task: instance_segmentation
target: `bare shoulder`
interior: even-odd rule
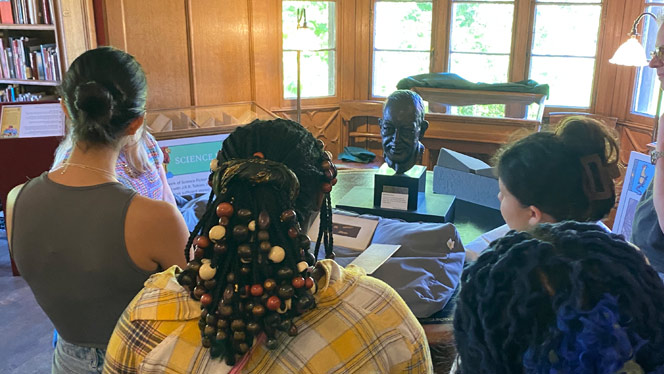
[[[23,187],[24,187],[24,184],[20,184],[11,189],[7,196],[7,204],[12,203],[15,201]]]
[[[145,233],[155,233],[168,236],[170,232],[164,232],[175,230],[179,233],[186,232],[188,237],[188,232],[182,216],[177,207],[164,201],[151,199],[140,195],[136,195],[129,207],[127,215],[127,223],[132,226],[140,227]]]
[[[125,234],[128,249],[131,253],[138,249],[140,257],[147,256],[151,261],[160,265],[163,270],[175,264],[183,267],[186,263],[183,250],[189,236],[189,232],[181,214],[175,206],[164,201],[150,199],[143,196],[136,195],[128,208]]]
[[[5,209],[6,219],[6,227],[9,240],[12,232],[11,228],[13,221],[13,214],[14,206],[20,192],[24,186],[24,184],[16,186],[9,192],[7,196]],[[11,243],[11,240],[8,241]]]

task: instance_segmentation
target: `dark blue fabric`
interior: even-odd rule
[[[456,228],[452,224],[424,223],[413,223],[379,217],[363,215],[359,217],[379,220],[378,224],[371,243],[386,244],[400,244],[401,248],[371,275],[382,280],[395,289],[418,318],[428,317],[442,310],[451,298],[459,282],[465,258],[465,252]],[[351,263],[361,252],[335,246],[336,261],[343,266]],[[335,212],[335,214],[355,214],[343,212]]]

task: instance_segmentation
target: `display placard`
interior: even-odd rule
[[[217,153],[221,148],[222,143],[230,134],[219,134],[215,135],[188,137],[175,139],[163,140],[157,142],[164,155],[164,162],[163,164],[167,179],[173,193],[180,195],[191,195],[199,193],[208,193],[210,189],[208,182],[210,171],[210,163],[217,155]]]
[[[16,105],[3,105],[0,117],[0,137],[5,138],[27,138],[44,137],[63,136],[65,129],[65,116],[60,103],[44,103],[42,104]]]

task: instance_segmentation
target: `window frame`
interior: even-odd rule
[[[430,67],[430,71],[449,72],[450,46],[449,36],[452,30],[452,9],[454,3],[459,2],[486,4],[514,4],[511,41],[507,77],[510,82],[522,80],[529,78],[532,51],[533,29],[535,20],[536,0],[520,0],[508,1],[502,0],[488,1],[466,0],[432,0],[433,4]],[[601,6],[600,18],[594,63],[590,102],[588,107],[546,106],[544,115],[547,116],[549,112],[561,111],[572,112],[594,112],[598,98],[598,85],[602,64],[600,60],[604,57],[603,52],[608,1],[603,0],[597,5]],[[373,66],[374,50],[373,36],[375,28],[375,3],[380,0],[371,0],[371,26],[369,68],[368,97],[373,100],[381,100],[385,97],[373,96]],[[572,3],[553,2],[545,4],[556,5],[594,5],[594,3],[570,2]],[[518,115],[519,108],[506,108],[506,115]]]
[[[335,3],[335,44],[334,48],[335,54],[335,65],[334,69],[335,75],[335,94],[331,96],[311,97],[301,97],[301,105],[327,105],[339,102],[341,87],[341,74],[340,61],[342,61],[342,50],[340,40],[340,32],[341,1],[337,0],[294,0],[303,2],[324,1]],[[278,1],[279,20],[278,24],[279,54],[279,85],[279,103],[281,108],[296,108],[297,98],[289,99],[284,97],[284,72],[283,57],[285,51],[283,47],[283,0]]]

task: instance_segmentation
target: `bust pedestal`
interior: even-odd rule
[[[426,178],[425,179],[426,167],[419,165],[415,165],[406,172],[402,174],[398,174],[385,163],[384,163],[375,175],[374,180],[374,207],[378,208],[397,209],[413,211],[417,210],[418,204],[419,192],[425,192]]]
[[[411,222],[436,222],[441,223],[450,222],[454,219],[455,196],[434,194],[430,185],[427,192],[425,188],[426,184],[431,184],[432,174],[427,182],[426,167],[418,166],[403,174],[397,175],[388,165],[383,165],[380,170],[374,176],[374,187],[367,184],[354,187],[336,203],[336,208],[363,214],[370,214],[388,218],[396,218]],[[415,208],[410,210],[409,201],[415,201]]]

